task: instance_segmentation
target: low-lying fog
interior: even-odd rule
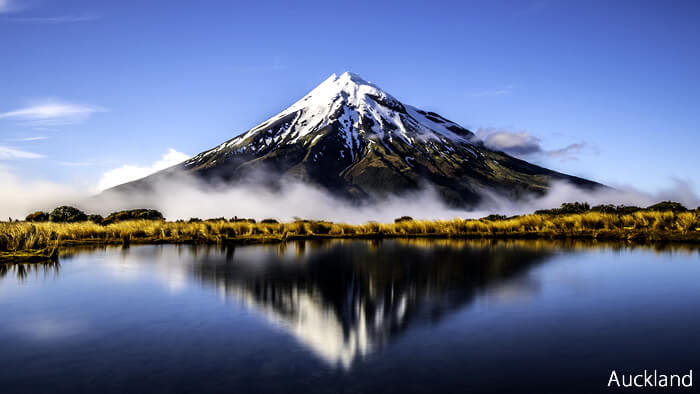
[[[615,185],[610,189],[587,191],[565,183],[555,183],[547,194],[539,197],[531,196],[516,202],[488,193],[484,194],[484,201],[473,210],[453,209],[442,203],[435,192],[429,189],[414,194],[386,199],[377,203],[356,206],[333,197],[321,190],[298,182],[285,182],[280,191],[273,192],[257,186],[213,186],[204,184],[191,178],[165,181],[156,184],[153,192],[146,194],[121,194],[117,196],[93,198],[88,191],[75,187],[47,182],[25,181],[0,170],[0,183],[4,184],[0,196],[0,216],[4,220],[9,217],[22,219],[29,213],[39,210],[49,211],[59,205],[73,205],[87,212],[105,215],[117,210],[139,208],[151,208],[160,210],[168,220],[217,217],[274,218],[285,221],[291,220],[295,217],[353,223],[363,223],[371,220],[389,222],[398,217],[406,215],[419,219],[479,218],[493,213],[509,215],[527,213],[540,209],[558,207],[562,202],[585,201],[592,205],[603,204],[619,204],[645,206],[664,200],[678,201],[691,208],[700,206],[700,200],[689,184],[675,179],[673,187],[654,194],[640,191],[628,186]]]

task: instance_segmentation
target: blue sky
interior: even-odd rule
[[[626,184],[651,192],[670,186],[673,177],[689,181],[700,191],[700,1],[577,1],[351,2],[121,1],[117,2],[26,0],[0,0],[0,168],[18,179],[56,182],[94,187],[107,172],[125,166],[141,170],[151,168],[172,150],[192,156],[239,134],[290,105],[331,74],[350,70],[372,81],[402,101],[440,114],[482,134],[513,133],[537,148],[525,158],[555,169],[610,184]]]

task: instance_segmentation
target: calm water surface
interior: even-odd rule
[[[700,374],[700,253],[692,247],[652,248],[617,246],[590,246],[533,242],[412,241],[348,241],[287,243],[283,245],[230,247],[144,246],[69,251],[56,264],[0,266],[0,392],[174,393],[359,392],[530,392],[603,392],[612,369],[634,374],[649,369]]]

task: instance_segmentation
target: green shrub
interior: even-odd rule
[[[589,211],[590,207],[588,203],[584,202],[583,203],[577,202],[572,203],[563,203],[560,209],[564,214],[570,214],[583,213]]]
[[[403,216],[399,218],[397,218],[393,221],[396,223],[399,223],[404,222],[411,221],[415,220],[412,217],[408,216]]]
[[[548,215],[556,215],[577,214],[586,212],[590,210],[589,204],[585,202],[574,202],[572,203],[563,203],[560,208],[539,210],[535,211],[535,214]]]
[[[244,222],[254,224],[256,223],[256,220],[251,218],[245,219],[247,218],[239,218],[236,216],[233,217],[233,218],[228,221],[235,223],[240,222]]]
[[[537,210],[534,212],[535,214],[544,215],[556,215],[558,211],[559,210],[555,208],[553,209],[545,209]]]
[[[102,216],[98,214],[92,214],[87,216],[87,220],[97,224],[102,224],[104,220]]]
[[[652,205],[646,208],[646,210],[651,211],[662,211],[683,212],[688,211],[688,209],[680,203],[671,201],[664,201],[659,203]]]
[[[619,205],[617,208],[617,213],[620,214],[631,214],[642,210],[642,208],[637,206],[631,206]]]
[[[602,205],[598,205],[591,207],[591,211],[595,212],[606,213],[610,214],[617,213],[617,208],[615,205],[611,204],[604,204]]]
[[[632,206],[618,205],[617,206],[610,204],[603,205],[598,205],[591,208],[591,211],[596,212],[611,214],[630,214],[642,210],[642,208],[636,206]]]
[[[49,220],[49,213],[40,211],[38,211],[33,213],[26,216],[25,220],[29,222],[45,222]]]
[[[102,224],[106,225],[123,221],[134,220],[164,220],[163,214],[156,210],[148,209],[134,209],[132,210],[128,210],[120,211],[112,213],[102,220]]]
[[[87,215],[79,209],[73,207],[67,206],[62,206],[53,210],[49,215],[49,221],[54,222],[81,222],[87,220]]]
[[[492,214],[482,218],[481,220],[490,221],[498,221],[507,219],[506,215]]]
[[[275,219],[267,218],[269,219],[264,219],[260,222],[263,224],[279,224],[279,221]]]

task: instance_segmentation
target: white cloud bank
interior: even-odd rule
[[[96,202],[92,210],[99,210],[108,205],[111,211],[138,207],[158,209],[170,220],[176,219],[226,217],[274,218],[287,221],[295,217],[353,223],[364,223],[372,220],[390,222],[398,217],[406,215],[419,219],[479,218],[494,213],[509,215],[531,213],[536,210],[559,207],[562,203],[576,201],[587,202],[592,205],[605,204],[617,204],[634,205],[645,207],[664,200],[678,201],[691,208],[700,206],[700,199],[687,182],[676,180],[671,188],[655,193],[645,193],[628,186],[620,186],[615,189],[584,190],[563,182],[555,182],[545,196],[532,196],[513,201],[501,196],[484,193],[484,201],[472,210],[458,209],[445,205],[435,192],[430,189],[400,197],[391,197],[372,204],[354,205],[338,199],[319,189],[296,181],[284,182],[278,190],[272,191],[263,187],[247,185],[213,187],[186,176],[177,178],[172,178],[156,183],[148,194],[129,193]]]
[[[133,165],[124,165],[105,172],[99,181],[97,187],[97,191],[102,191],[111,187],[139,179],[187,160],[190,156],[184,153],[169,148],[167,153],[163,155],[160,159],[150,165],[145,166]]]
[[[47,181],[31,181],[15,175],[11,169],[5,166],[0,165],[0,184],[2,187],[0,190],[0,218],[6,221],[8,217],[17,218],[24,218],[27,214],[40,210],[47,211],[64,204],[73,204],[77,201],[83,200],[88,194],[83,191],[71,186],[59,184]]]
[[[562,202],[585,201],[592,205],[603,204],[619,204],[645,206],[664,200],[679,201],[691,209],[700,205],[700,199],[689,182],[676,179],[671,187],[656,193],[646,193],[627,186],[591,191],[583,190],[566,183],[554,183],[548,193],[543,196],[531,196],[514,201],[484,192],[484,202],[472,210],[458,209],[445,205],[434,191],[427,189],[415,194],[390,198],[371,204],[356,205],[340,200],[317,188],[295,181],[282,182],[274,191],[259,185],[239,184],[235,186],[206,184],[186,175],[168,178],[155,183],[150,191],[142,193],[109,194],[92,198],[90,187],[81,188],[49,182],[27,180],[12,174],[9,168],[0,165],[0,217],[22,218],[37,210],[49,211],[60,205],[73,205],[89,213],[107,214],[122,209],[145,208],[159,209],[170,221],[176,219],[226,217],[274,218],[287,221],[297,217],[353,223],[363,223],[373,220],[389,222],[398,217],[406,215],[419,219],[479,218],[494,213],[510,215],[528,213],[538,209],[559,207]],[[100,189],[137,179],[185,160],[188,156],[170,148],[162,158],[147,166],[126,165],[106,172],[100,182]],[[264,174],[253,177],[260,181]]]
[[[102,109],[93,106],[83,105],[60,101],[52,99],[34,103],[26,107],[6,112],[0,113],[0,119],[9,119],[26,121],[33,125],[45,125],[74,124],[81,123],[88,119],[93,113],[102,111]]]

